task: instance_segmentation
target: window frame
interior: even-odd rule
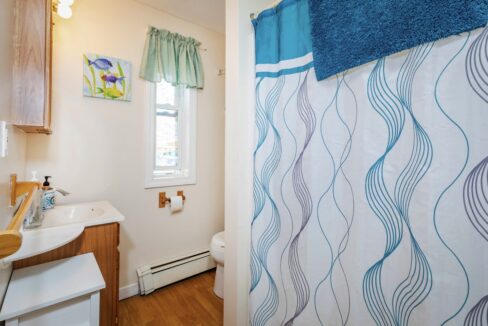
[[[184,103],[179,103],[178,116],[178,125],[179,163],[179,169],[174,171],[174,173],[157,173],[155,168],[156,148],[156,111],[158,107],[157,100],[157,83],[147,82],[147,102],[145,113],[145,189],[167,187],[196,184],[196,158],[197,112],[196,108],[197,104],[196,89],[183,88],[176,93],[181,92],[181,99]]]

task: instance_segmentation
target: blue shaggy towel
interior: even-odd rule
[[[360,65],[421,44],[434,41],[451,35],[475,29],[484,26],[488,20],[488,0],[309,0],[309,7],[311,22],[313,52],[315,69],[318,80],[322,80],[335,74]]]

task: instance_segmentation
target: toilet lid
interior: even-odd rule
[[[225,246],[225,234],[224,232],[220,232],[216,234],[215,234],[212,239],[214,243],[215,244],[220,247],[224,248]]]

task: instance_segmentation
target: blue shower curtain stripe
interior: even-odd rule
[[[257,61],[254,169],[254,211],[250,222],[252,231],[251,248],[250,319],[252,325],[484,325],[488,325],[488,191],[488,55],[488,30],[479,29],[423,45],[386,57],[319,82],[316,78],[311,46],[307,48],[308,41],[286,43],[286,54],[281,53],[285,45],[279,43],[285,38],[283,24],[299,29],[293,34],[310,39],[310,23],[305,16],[308,0],[285,0],[284,4],[264,13],[255,20]]]
[[[307,1],[297,0],[284,0],[275,8],[269,9],[261,13],[253,22],[255,28],[257,77],[277,77],[288,74],[293,74],[304,71],[313,66],[313,58],[311,57],[312,47],[312,41],[310,35],[309,9]],[[301,61],[300,64],[294,64],[291,68],[287,62]],[[259,69],[262,65],[264,69]],[[273,71],[269,71],[270,67]],[[283,66],[283,68],[276,69]]]

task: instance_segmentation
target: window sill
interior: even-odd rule
[[[195,185],[196,183],[196,177],[192,176],[167,176],[169,177],[164,177],[151,179],[145,181],[145,189],[157,188],[170,187],[188,185]]]

